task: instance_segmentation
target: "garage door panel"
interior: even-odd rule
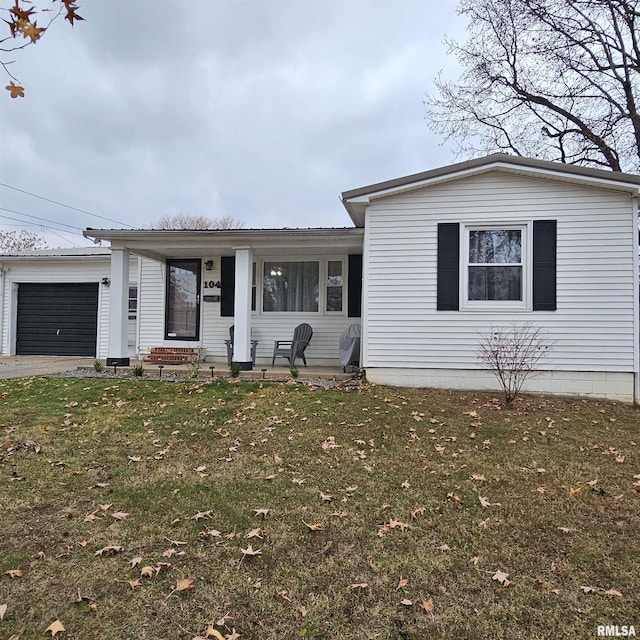
[[[53,284],[28,283],[18,285],[18,314],[16,351],[18,355],[63,355],[96,356],[98,289],[97,283],[75,283]]]

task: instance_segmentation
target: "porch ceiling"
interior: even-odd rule
[[[84,231],[85,237],[111,242],[112,248],[124,248],[135,254],[162,261],[168,258],[177,258],[204,257],[219,255],[233,255],[236,248],[248,247],[252,249],[254,256],[273,256],[274,254],[292,256],[327,255],[349,252],[362,252],[364,232],[362,228],[300,229],[276,229],[260,230],[252,229],[230,230],[142,230],[96,229],[89,228]]]

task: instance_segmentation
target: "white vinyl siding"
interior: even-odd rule
[[[365,283],[366,315],[366,367],[391,367],[437,369],[476,369],[478,333],[490,329],[492,325],[527,321],[544,328],[555,343],[543,364],[555,370],[626,372],[634,371],[634,261],[635,233],[632,222],[632,204],[628,194],[549,180],[522,177],[502,172],[492,172],[374,201],[366,212],[367,274]],[[557,311],[436,311],[437,223],[453,222],[465,225],[526,224],[539,219],[557,219]]]

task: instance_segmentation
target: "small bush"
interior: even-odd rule
[[[295,365],[290,367],[290,374],[291,376],[294,380],[298,378],[299,376],[299,370]]]
[[[132,372],[134,376],[139,377],[140,377],[144,375],[144,368],[141,362],[132,367]]]
[[[98,359],[96,359],[93,364],[93,367],[96,372],[102,372],[104,369],[104,365],[102,361]]]
[[[194,379],[200,376],[200,366],[198,363],[194,362],[189,365],[188,372],[188,376],[190,379]]]
[[[536,373],[538,363],[546,354],[553,344],[547,337],[543,330],[529,323],[518,324],[514,322],[508,327],[500,327],[492,328],[489,333],[480,334],[480,342],[478,350],[478,358],[482,366],[493,373],[498,380],[504,392],[504,397],[507,404],[511,403],[519,393],[526,379]]]
[[[239,377],[240,373],[240,367],[238,363],[234,361],[233,361],[230,366],[230,375],[234,378],[235,378]]]

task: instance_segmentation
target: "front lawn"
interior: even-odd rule
[[[61,379],[0,380],[0,638],[153,639],[233,638],[262,640],[298,638],[360,640],[596,638],[598,625],[633,625],[640,636],[640,411],[632,406],[576,399],[523,396],[506,408],[491,394],[399,389],[374,386],[321,389],[298,384]]]

